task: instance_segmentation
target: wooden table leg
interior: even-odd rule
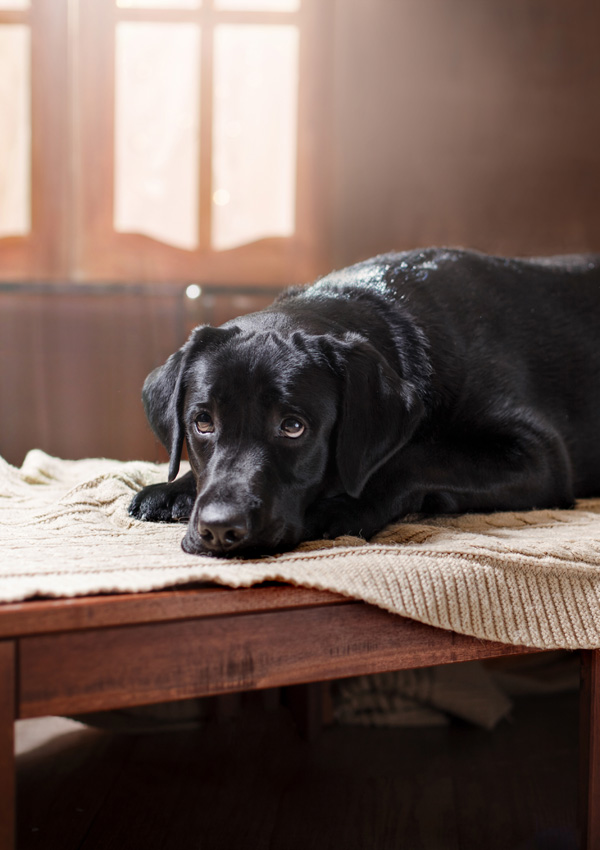
[[[0,641],[0,850],[13,850],[15,843],[15,770],[14,747],[14,730],[16,699],[15,694],[15,643],[11,641]]]
[[[285,687],[284,701],[291,713],[300,734],[304,739],[310,742],[316,740],[323,728],[324,700],[324,692],[328,687],[328,683],[317,682],[300,685]]]
[[[579,833],[581,850],[600,850],[600,650],[581,650],[580,726],[580,775],[579,798]]]

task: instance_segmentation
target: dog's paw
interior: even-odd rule
[[[130,503],[129,514],[136,519],[153,522],[184,522],[189,519],[194,505],[195,493],[188,490],[182,490],[173,484],[161,483],[148,486],[139,491]]]

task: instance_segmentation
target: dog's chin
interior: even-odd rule
[[[189,554],[214,557],[224,559],[240,559],[245,560],[262,558],[286,552],[295,548],[301,540],[301,533],[290,533],[288,528],[284,534],[280,532],[270,535],[266,535],[260,539],[251,539],[238,546],[225,550],[215,550],[207,548],[201,538],[189,529],[181,542],[182,549]]]

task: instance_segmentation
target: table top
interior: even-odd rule
[[[188,587],[142,593],[103,594],[94,596],[52,599],[33,599],[22,602],[0,604],[0,639],[34,634],[84,630],[114,626],[153,623],[270,611],[361,603],[348,597],[327,591],[270,583],[249,588],[235,589],[217,586]]]
[[[329,592],[273,583],[244,589],[198,586],[152,592],[57,599],[32,600],[0,606],[0,653],[5,652],[7,668],[18,667],[17,717],[29,717],[50,714],[72,714],[231,692],[281,686],[439,664],[535,652],[535,648],[507,645],[445,630],[391,613],[371,604]]]

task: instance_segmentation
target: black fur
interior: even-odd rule
[[[584,256],[526,260],[503,259],[461,250],[431,250],[384,255],[325,277],[309,288],[288,290],[268,309],[226,323],[221,328],[197,327],[184,347],[146,379],[143,395],[148,420],[170,454],[169,483],[146,488],[134,497],[130,510],[134,517],[151,520],[190,519],[182,547],[192,553],[248,555],[285,550],[308,538],[349,534],[370,537],[387,523],[409,513],[511,510],[572,506],[576,498],[600,493],[600,256]],[[175,480],[184,438],[193,471]]]

